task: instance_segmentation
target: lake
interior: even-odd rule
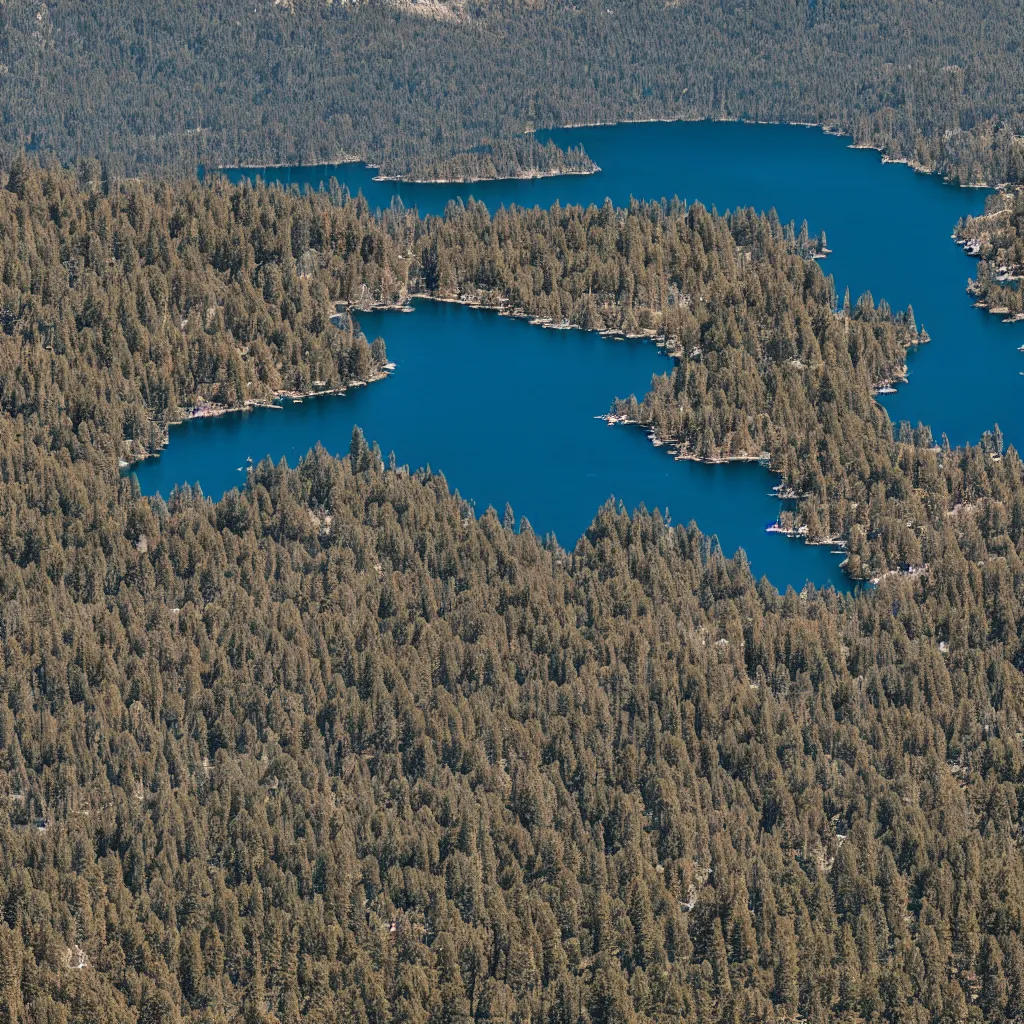
[[[291,464],[319,438],[331,451],[345,451],[353,422],[403,462],[443,470],[450,484],[483,510],[490,503],[501,511],[507,501],[541,533],[551,530],[570,548],[609,494],[627,505],[668,508],[675,523],[694,520],[707,532],[717,534],[727,554],[743,546],[757,575],[765,574],[776,585],[845,584],[833,553],[763,532],[779,508],[768,492],[776,479],[756,465],[706,466],[674,461],[636,429],[610,427],[593,417],[607,411],[613,397],[644,392],[651,375],[670,366],[653,345],[610,341],[578,331],[550,332],[488,313],[445,304],[419,303],[414,314],[378,313],[359,317],[367,336],[383,335],[398,369],[388,380],[339,398],[320,398],[284,408],[193,422],[172,429],[166,453],[136,468],[144,492],[167,494],[175,483],[198,481],[213,498],[244,480],[245,457],[286,456]],[[676,122],[566,129],[545,133],[562,146],[580,143],[603,170],[595,175],[449,185],[378,182],[363,164],[261,171],[266,180],[325,188],[331,177],[383,208],[396,196],[425,213],[441,213],[449,200],[474,196],[490,206],[616,202],[677,196],[723,210],[743,205],[776,210],[783,221],[806,219],[813,234],[824,229],[833,253],[822,265],[855,298],[866,289],[898,309],[910,304],[933,341],[909,357],[910,383],[884,400],[892,419],[927,423],[955,444],[974,440],[997,422],[1009,442],[1024,446],[1022,328],[973,308],[964,288],[976,265],[949,237],[958,218],[983,210],[985,190],[958,188],[900,165],[884,165],[876,152],[851,149],[847,140],[805,127],[714,122]],[[480,399],[475,380],[503,380],[500,391],[489,384]]]
[[[670,360],[651,342],[609,340],[593,332],[544,330],[519,320],[456,304],[414,299],[414,314],[388,311],[360,315],[367,337],[384,336],[397,369],[386,379],[347,393],[285,403],[283,409],[262,409],[191,421],[172,429],[170,446],[160,458],[148,460],[135,468],[144,492],[168,494],[177,482],[197,480],[214,499],[244,482],[248,456],[257,461],[268,453],[293,465],[319,440],[332,453],[347,453],[354,424],[402,463],[443,472],[451,487],[475,503],[478,514],[491,505],[502,515],[506,502],[541,535],[551,532],[571,547],[592,521],[599,506],[612,495],[629,507],[661,508],[676,522],[696,521],[717,535],[727,553],[744,546],[755,570],[782,587],[806,582],[845,586],[839,560],[827,547],[804,545],[764,530],[778,514],[778,501],[769,491],[778,479],[758,464],[709,465],[672,459],[638,427],[610,426],[600,419],[616,396],[646,391],[652,375],[670,368]]]

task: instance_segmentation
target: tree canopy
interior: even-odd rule
[[[27,146],[66,161],[98,156],[115,172],[168,171],[189,175],[201,164],[330,163],[357,156],[388,173],[440,177],[531,172],[576,164],[576,157],[529,152],[523,133],[558,125],[643,119],[721,117],[817,123],[841,128],[861,143],[964,181],[1024,181],[1024,78],[1020,8],[1014,0],[925,0],[895,4],[879,0],[760,0],[756,3],[565,0],[478,0],[473,3],[306,0],[226,0],[203,4],[171,0],[156,5],[127,0],[95,4],[9,0],[0,9],[0,139],[9,156]],[[455,9],[456,18],[428,17]]]
[[[1024,466],[995,432],[966,450],[934,445],[926,429],[902,429],[861,466],[852,424],[872,439],[885,437],[870,391],[918,338],[912,317],[867,298],[843,310],[813,259],[814,241],[749,211],[726,217],[682,203],[489,214],[477,205],[424,221],[398,208],[372,216],[361,200],[215,183],[118,181],[18,162],[0,198],[0,1005],[5,1021],[522,1022],[1015,1020],[1024,1012],[1024,762],[1020,741],[1024,711]],[[776,458],[823,475],[826,497],[851,514],[850,555],[899,570],[859,594],[778,592],[695,530],[608,503],[571,553],[544,542],[510,510],[476,517],[439,474],[391,466],[357,429],[347,459],[312,450],[296,468],[264,462],[217,504],[191,488],[149,499],[117,467],[129,446],[159,445],[166,421],[202,394],[226,402],[344,376],[373,353],[350,319],[353,304],[395,300],[427,286],[435,253],[438,290],[466,288],[523,305],[588,294],[603,325],[641,318],[679,354],[676,370],[639,404],[654,423],[683,404],[701,370],[717,396],[707,444],[733,445],[742,402]],[[520,252],[534,251],[538,272],[516,296]],[[501,269],[487,257],[496,231],[506,232]],[[233,354],[244,391],[227,393]],[[732,366],[750,378],[725,388]],[[787,446],[809,424],[806,448]]]

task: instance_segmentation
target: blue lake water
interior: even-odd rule
[[[696,519],[707,532],[717,532],[723,549],[731,554],[742,545],[758,574],[766,574],[777,586],[802,586],[805,580],[844,586],[838,558],[825,547],[804,545],[763,530],[777,517],[779,504],[769,490],[778,480],[758,464],[708,465],[674,460],[650,442],[640,427],[610,426],[599,418],[617,395],[643,394],[653,374],[670,368],[670,360],[651,342],[611,341],[593,332],[544,330],[492,312],[418,299],[413,314],[389,311],[360,315],[367,337],[384,336],[397,369],[387,379],[347,393],[286,403],[281,410],[263,409],[192,421],[172,429],[170,446],[160,458],[144,461],[136,470],[144,492],[168,494],[176,483],[199,480],[205,493],[215,498],[244,482],[247,458],[285,457],[292,466],[319,440],[331,453],[347,453],[354,424],[402,463],[417,467],[429,464],[482,513],[490,505],[503,512],[506,502],[541,535],[551,531],[570,548],[591,522],[599,506],[612,495],[632,510],[642,503],[665,510],[675,523]]]
[[[596,419],[615,397],[644,392],[651,375],[670,366],[653,346],[608,341],[582,332],[552,332],[463,307],[420,302],[415,314],[379,313],[359,318],[369,338],[382,334],[399,369],[390,379],[346,396],[174,427],[167,452],[136,469],[144,492],[167,494],[175,483],[199,481],[214,498],[241,481],[245,456],[297,459],[318,439],[333,451],[345,451],[353,422],[405,464],[433,466],[480,509],[509,502],[541,532],[551,530],[570,548],[606,497],[668,509],[676,523],[695,519],[704,531],[717,534],[727,554],[742,545],[756,574],[765,574],[775,585],[843,584],[836,555],[763,532],[779,508],[768,492],[775,479],[759,466],[710,467],[674,461],[637,430],[610,428]],[[893,420],[923,421],[955,444],[974,440],[997,422],[1009,442],[1024,448],[1023,324],[1009,325],[971,305],[964,288],[976,265],[949,238],[958,218],[983,210],[985,190],[958,188],[900,165],[883,165],[876,152],[850,149],[847,140],[797,126],[692,122],[606,126],[548,132],[560,146],[581,143],[602,169],[598,175],[449,185],[423,185],[373,181],[373,171],[360,164],[265,170],[266,179],[316,188],[334,178],[383,208],[396,196],[425,213],[441,213],[449,200],[474,196],[490,206],[616,202],[677,196],[723,210],[743,205],[776,210],[783,221],[807,219],[811,232],[826,231],[832,254],[822,267],[856,298],[865,289],[899,309],[910,303],[933,342],[910,356],[910,383],[884,401]]]

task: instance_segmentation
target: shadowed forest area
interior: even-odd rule
[[[1024,181],[1024,27],[1018,3],[942,0],[893,4],[877,0],[777,0],[743,3],[588,0],[581,2],[498,0],[432,3],[322,0],[229,0],[198,5],[180,0],[153,5],[130,0],[96,4],[10,0],[0,8],[0,140],[9,158],[27,146],[65,162],[96,156],[117,174],[151,170],[192,176],[199,165],[332,163],[356,157],[380,166],[384,174],[450,178],[529,174],[588,165],[583,154],[553,155],[526,144],[522,133],[558,125],[656,118],[737,118],[829,124],[886,153],[966,182]]]

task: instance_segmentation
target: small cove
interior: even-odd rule
[[[606,412],[616,394],[643,393],[653,374],[667,370],[670,362],[652,342],[611,341],[593,332],[540,330],[523,321],[456,304],[416,300],[413,315],[389,310],[360,315],[367,337],[384,336],[396,370],[385,380],[338,395],[285,403],[283,410],[261,409],[187,422],[173,429],[166,454],[135,467],[143,492],[169,494],[175,483],[197,481],[213,499],[244,482],[248,458],[285,457],[292,466],[319,440],[331,453],[346,453],[354,424],[401,463],[443,471],[450,486],[475,503],[478,515],[490,505],[502,513],[506,502],[541,535],[553,531],[563,545],[572,546],[610,495],[632,509],[641,504],[666,510],[674,522],[697,521],[706,532],[716,532],[726,553],[744,547],[754,570],[779,586],[801,587],[806,580],[846,587],[837,556],[827,547],[801,544],[764,530],[778,514],[778,501],[770,492],[778,478],[756,463],[707,465],[671,459],[637,427],[611,426],[596,417]]]
[[[596,419],[617,395],[644,394],[651,375],[670,366],[653,345],[610,341],[578,331],[544,331],[479,310],[419,302],[415,315],[381,311],[358,318],[369,339],[382,334],[399,369],[389,380],[333,398],[188,423],[173,429],[166,453],[135,468],[144,493],[168,493],[175,483],[198,481],[213,498],[244,481],[245,457],[285,456],[292,464],[319,439],[332,452],[344,452],[354,422],[402,463],[435,466],[478,509],[509,503],[541,533],[551,530],[569,548],[611,494],[631,509],[640,503],[669,510],[675,522],[695,521],[730,553],[742,545],[755,571],[780,587],[811,581],[849,589],[829,548],[813,547],[763,532],[779,511],[770,489],[777,479],[758,465],[705,466],[673,460],[635,428],[610,428]],[[695,122],[606,126],[548,132],[560,145],[583,144],[602,169],[599,175],[441,185],[375,182],[372,170],[360,164],[227,172],[236,181],[244,174],[303,187],[326,187],[332,177],[381,208],[396,196],[425,213],[441,214],[449,201],[474,196],[490,206],[615,202],[676,196],[724,210],[742,205],[776,210],[783,221],[807,219],[811,232],[826,231],[832,254],[822,267],[856,298],[865,289],[899,309],[911,303],[933,342],[909,356],[910,383],[883,400],[893,420],[923,421],[955,443],[974,441],[997,421],[1010,444],[1024,445],[1022,330],[972,306],[964,288],[976,265],[949,238],[957,218],[983,209],[985,190],[957,188],[903,166],[884,166],[876,152],[850,149],[847,140],[798,126]]]

